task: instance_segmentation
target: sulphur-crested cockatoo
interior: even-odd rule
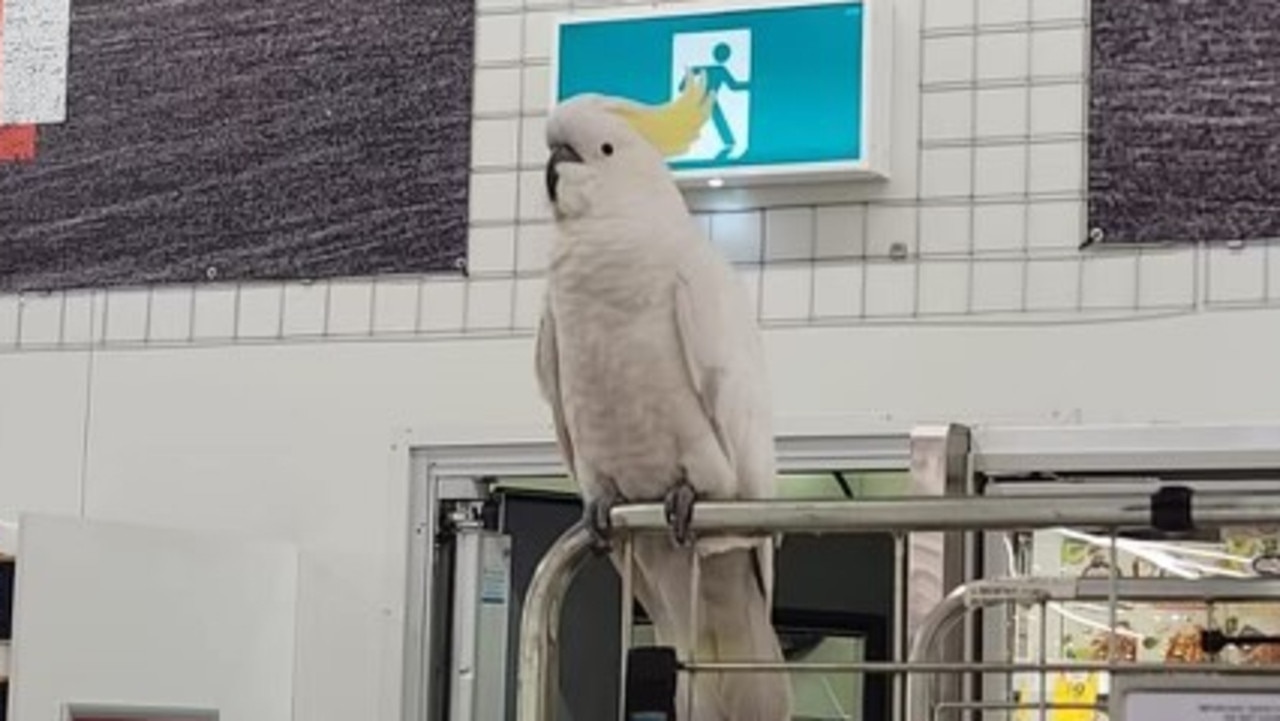
[[[546,300],[537,340],[536,365],[540,387],[551,408],[562,456],[583,494],[586,521],[601,547],[608,547],[609,509],[622,502],[664,502],[673,534],[643,534],[634,538],[635,594],[653,622],[658,644],[673,646],[684,661],[782,661],[780,646],[770,620],[773,579],[773,538],[711,535],[693,540],[689,525],[696,499],[762,499],[774,496],[775,460],[771,402],[761,338],[743,285],[691,216],[667,166],[667,159],[686,152],[708,119],[711,101],[702,76],[693,76],[677,99],[657,108],[597,95],[580,95],[555,107],[548,121],[546,184],[558,231],[551,252]],[[680,721],[782,721],[789,718],[790,696],[787,675],[769,672],[681,674],[677,702]],[[699,557],[698,607],[693,607],[691,571],[696,553]],[[612,560],[621,567],[623,560],[615,547]]]

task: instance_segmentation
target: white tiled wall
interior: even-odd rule
[[[1079,248],[1086,235],[1083,206],[1087,31],[1085,0],[874,0],[896,4],[893,180],[882,186],[853,184],[693,192],[688,198],[710,238],[739,266],[765,325],[951,322],[1049,322],[1203,309],[1207,306],[1256,306],[1280,301],[1280,252],[1263,243],[1241,248],[1180,246],[1144,249]],[[60,294],[0,298],[0,352],[86,344],[174,344],[527,333],[536,325],[552,228],[543,197],[541,169],[547,100],[550,20],[557,14],[616,0],[478,0],[469,278],[443,276]]]

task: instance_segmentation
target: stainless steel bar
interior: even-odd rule
[[[536,569],[525,597],[521,626],[519,656],[520,662],[517,674],[517,718],[521,721],[547,721],[557,718],[555,710],[558,664],[558,646],[560,612],[565,593],[588,557],[590,535],[583,525],[577,524],[564,533],[559,540],[549,548]]]
[[[1217,612],[1216,603],[1210,601],[1206,603],[1206,630],[1211,631],[1218,630],[1217,621]],[[1208,658],[1212,661],[1216,662],[1220,660],[1221,652],[1208,653]]]
[[[939,702],[931,712],[930,719],[939,719],[944,716],[944,712],[955,711],[1013,711],[1037,708],[1037,704],[1027,704],[1014,702],[996,701],[963,701],[959,702]],[[1047,710],[1076,711],[1106,711],[1108,707],[1104,704],[1065,703],[1048,703],[1044,705]]]
[[[629,653],[633,645],[634,617],[634,545],[631,538],[623,538],[623,569],[621,582],[620,661],[618,704],[618,719],[626,718],[627,690],[627,682],[629,662]]]
[[[941,709],[1003,710],[1016,710],[1032,708],[1037,704],[1032,704],[1003,701],[967,701],[963,702],[940,702],[936,708]],[[1073,703],[1065,702],[1053,702],[1046,704],[1050,709],[1073,710],[1105,710],[1105,705],[1099,704]]]
[[[894,537],[895,558],[894,563],[894,587],[895,611],[893,627],[893,643],[891,659],[896,662],[904,661],[908,651],[908,637],[906,631],[909,601],[906,593],[908,566],[908,549],[905,535],[895,532]],[[896,675],[891,678],[892,694],[892,717],[894,721],[905,721],[906,699],[906,688],[903,677]]]
[[[874,674],[927,675],[952,673],[1002,674],[1039,671],[1042,666],[1034,662],[988,662],[976,663],[954,662],[706,662],[694,664],[682,664],[682,670],[728,673],[763,671],[781,671],[811,673],[824,673],[850,671]],[[1187,663],[1173,664],[1149,662],[1119,662],[1112,664],[1101,662],[1047,662],[1043,667],[1048,672],[1100,672],[1148,674],[1208,673],[1231,675],[1280,675],[1280,666],[1251,666],[1214,663],[1198,664]]]
[[[691,627],[689,631],[689,638],[693,639],[692,647],[688,650],[689,656],[688,661],[694,663],[698,662],[698,649],[702,646],[701,639],[701,623],[700,614],[702,606],[700,602],[701,568],[701,554],[693,551],[690,555],[691,560],[689,598]],[[697,679],[693,677],[697,672],[692,670],[684,685],[685,696],[682,700],[682,706],[684,710],[683,718],[687,719],[694,718],[694,689]]]
[[[1212,578],[1195,580],[1176,578],[1121,578],[1113,584],[1110,579],[1092,578],[1039,579],[1033,578],[980,580],[963,587],[969,605],[987,605],[1004,602],[1036,602],[1041,598],[1052,601],[1105,601],[1114,593],[1129,602],[1184,601],[1248,602],[1263,599],[1280,599],[1280,578]]]
[[[954,531],[977,527],[986,530],[1024,530],[1060,527],[1146,528],[1150,526],[1150,498],[1145,495],[1076,495],[1060,497],[985,497],[900,500],[824,501],[744,501],[699,503],[692,525],[695,530],[706,532],[764,534],[782,531],[801,534]],[[1193,502],[1193,517],[1198,527],[1207,528],[1273,524],[1280,520],[1280,499],[1201,499]],[[622,532],[669,532],[661,503],[619,506],[612,511],[613,527]]]
[[[1119,595],[1118,586],[1120,568],[1119,555],[1119,538],[1115,528],[1110,531],[1109,542],[1109,548],[1108,597],[1107,601],[1108,617],[1108,641],[1107,648],[1108,660],[1114,660],[1118,651],[1118,638]]]
[[[1038,709],[1040,721],[1046,721],[1049,709],[1047,705],[1048,695],[1048,671],[1044,668],[1048,661],[1048,601],[1043,599],[1037,604],[1038,642],[1036,665],[1040,666],[1039,681],[1039,692],[1036,705]],[[1114,655],[1108,655],[1108,662],[1114,662]],[[1114,583],[1110,586],[1114,590]]]

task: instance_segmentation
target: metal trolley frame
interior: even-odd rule
[[[851,501],[708,502],[699,504],[693,526],[699,534],[735,533],[826,534],[889,533],[896,539],[900,563],[896,593],[903,618],[922,591],[939,595],[931,610],[899,624],[890,661],[852,663],[711,663],[682,658],[680,669],[684,673],[764,671],[880,673],[892,676],[895,718],[920,721],[948,718],[1004,718],[1014,710],[1030,708],[1044,718],[1051,709],[1072,707],[1044,700],[1024,702],[987,693],[990,678],[1032,673],[1042,680],[1054,671],[1101,671],[1116,679],[1180,673],[1223,678],[1280,674],[1280,667],[1251,667],[1211,661],[1177,666],[1120,660],[1114,631],[1120,601],[1185,600],[1212,605],[1225,602],[1280,601],[1280,578],[1150,579],[1094,578],[983,578],[977,540],[990,534],[1067,527],[1088,528],[1109,538],[1113,559],[1122,533],[1147,529],[1170,534],[1238,527],[1280,526],[1280,493],[1202,488],[1209,478],[1264,480],[1280,476],[1280,428],[1193,429],[1166,427],[981,431],[954,425],[921,429],[912,435],[912,472],[919,488],[945,484],[952,497]],[[563,597],[589,553],[589,535],[577,527],[560,539],[543,559],[528,592],[520,634],[518,721],[550,721],[555,718],[560,610]],[[1037,660],[994,660],[982,648],[974,612],[1001,606],[1037,609],[1042,619],[1049,603],[1088,600],[1107,603],[1111,632],[1105,662],[1050,662],[1042,637]],[[1150,489],[1139,492],[1097,492],[1073,486],[1058,494],[983,496],[981,485],[995,478],[1029,474],[1059,478],[1083,474],[1117,474],[1150,482]],[[612,512],[614,530],[630,569],[629,538],[636,533],[668,533],[661,504],[621,506]],[[631,604],[624,602],[622,617],[623,672],[631,642]],[[631,598],[630,576],[623,572],[623,599]],[[935,546],[919,543],[922,536],[939,539]],[[1100,702],[1087,708],[1107,711]]]

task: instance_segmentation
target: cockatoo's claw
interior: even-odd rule
[[[693,488],[685,479],[668,492],[664,500],[664,506],[666,521],[670,525],[676,542],[682,546],[688,546],[694,540],[691,526],[696,498],[696,494]]]
[[[584,511],[584,520],[591,539],[591,549],[597,555],[607,554],[612,548],[610,537],[612,532],[611,511],[616,502],[611,496],[592,500],[587,502]]]

